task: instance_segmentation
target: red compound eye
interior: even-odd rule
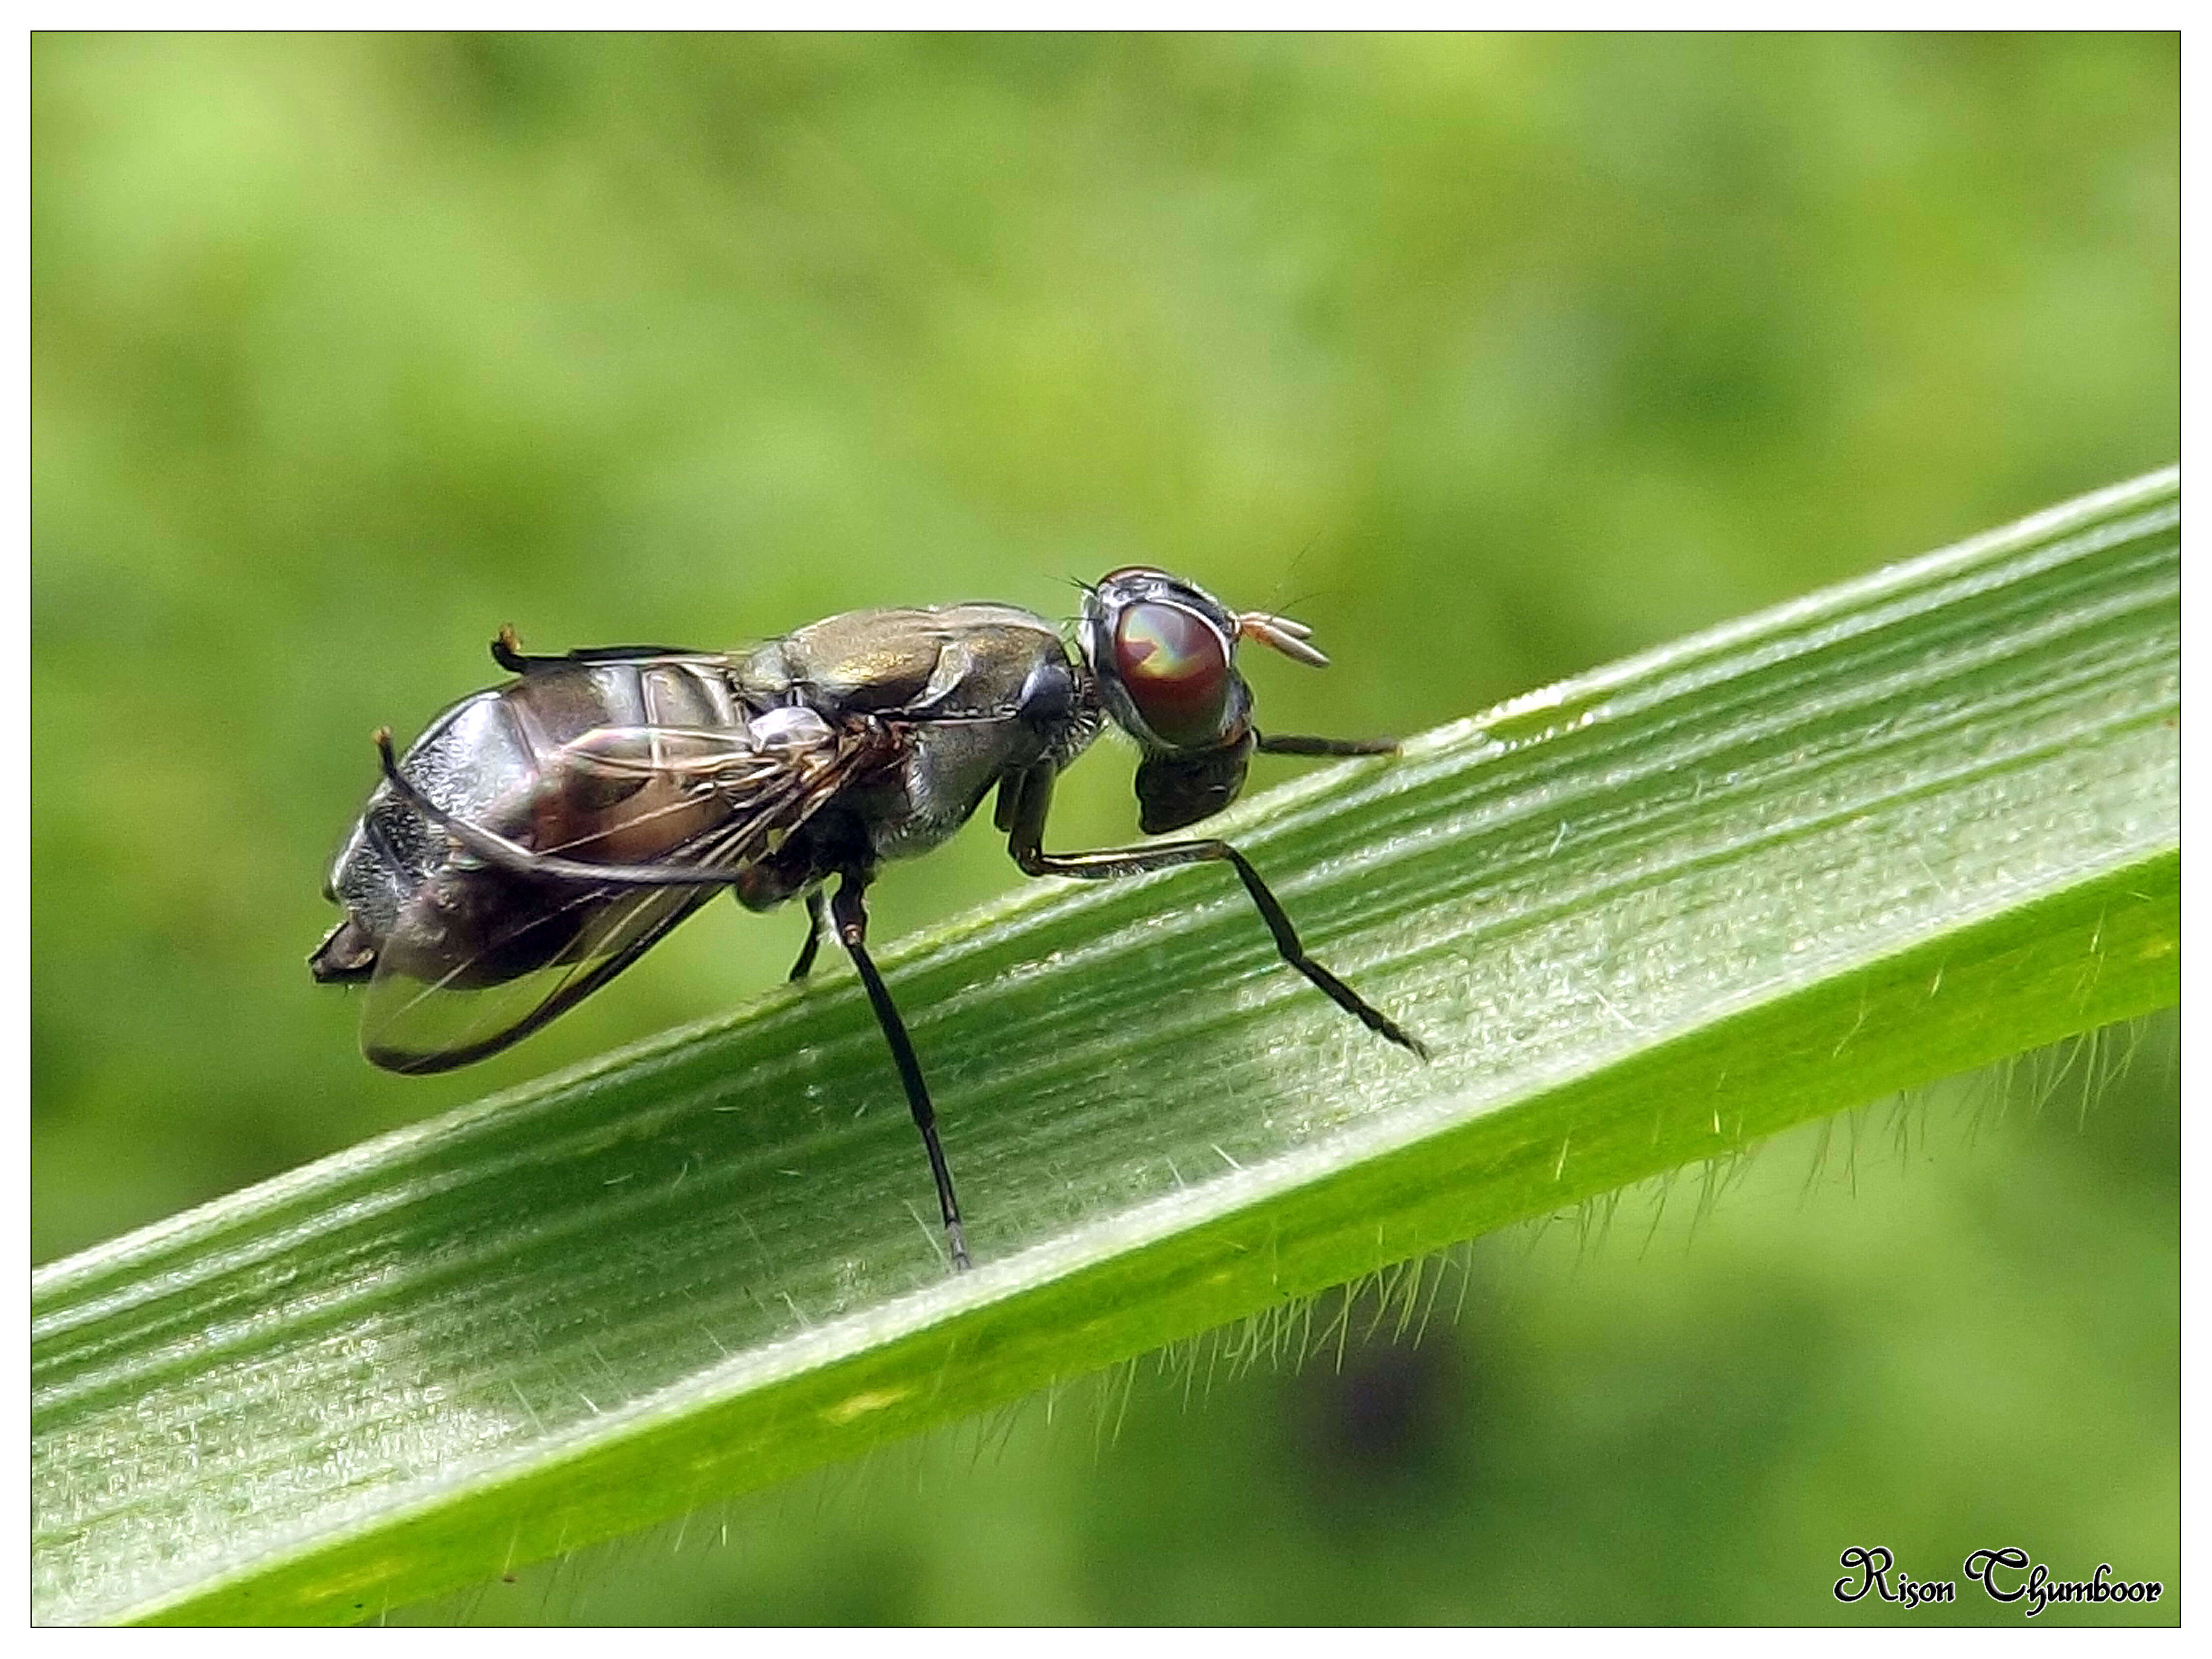
[[[1176,748],[1212,746],[1221,741],[1231,678],[1227,651],[1218,634],[1194,612],[1178,605],[1140,602],[1123,609],[1116,622],[1114,645],[1115,671],[1139,714],[1153,733]]]

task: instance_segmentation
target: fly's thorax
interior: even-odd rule
[[[934,848],[961,827],[1000,780],[1043,763],[1061,768],[1082,751],[1100,728],[1094,686],[1079,665],[1069,659],[1056,635],[1045,635],[1049,647],[1022,639],[1022,653],[993,656],[988,649],[969,654],[970,681],[934,709],[907,714],[896,723],[907,748],[902,765],[878,785],[855,793],[853,807],[866,822],[877,857],[885,859],[911,857]],[[1014,642],[993,635],[981,642],[988,648]],[[951,712],[972,696],[976,713]]]
[[[1052,624],[1033,612],[999,604],[970,604],[941,607],[869,610],[827,618],[739,656],[732,667],[742,696],[762,707],[801,705],[833,721],[862,713],[882,720],[904,746],[899,765],[842,796],[839,809],[858,820],[876,859],[908,858],[934,848],[963,825],[1000,777],[1048,760],[1061,765],[1081,752],[1100,725],[1094,685]]]
[[[800,701],[832,717],[849,711],[898,718],[987,718],[1018,713],[1024,687],[1041,659],[1066,660],[1064,648],[1053,625],[1032,612],[998,604],[971,604],[941,607],[866,609],[829,617],[732,658],[732,673],[744,696],[760,704]]]
[[[865,822],[876,857],[885,860],[913,857],[935,848],[963,826],[1002,776],[1035,764],[1045,752],[1042,736],[1017,715],[988,720],[917,720],[906,731],[907,751],[902,765],[878,783],[854,792],[850,808]]]

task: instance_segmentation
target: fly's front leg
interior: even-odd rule
[[[867,877],[849,869],[842,873],[831,905],[831,914],[839,940],[853,958],[898,1071],[915,1125],[922,1138],[935,1182],[954,1269],[963,1271],[971,1266],[949,1168],[937,1133],[934,1109],[915,1054],[902,1019],[865,945],[867,920],[863,896]]]
[[[1211,839],[1160,842],[1141,847],[1054,854],[1042,851],[1042,836],[1049,806],[1053,775],[1051,768],[1040,765],[1024,776],[1009,836],[1009,853],[1024,872],[1035,876],[1054,875],[1087,880],[1116,879],[1200,862],[1225,862],[1233,868],[1271,933],[1279,956],[1341,1008],[1382,1036],[1426,1060],[1429,1049],[1390,1018],[1368,1003],[1336,975],[1309,957],[1289,916],[1248,859],[1224,841]]]
[[[1400,744],[1389,740],[1342,739],[1297,735],[1274,735],[1255,733],[1255,750],[1259,753],[1313,757],[1344,757],[1392,755],[1398,752]]]
[[[824,902],[819,888],[809,890],[805,896],[808,921],[808,930],[805,944],[787,976],[788,981],[795,982],[805,979],[810,972],[817,955],[821,936]]]

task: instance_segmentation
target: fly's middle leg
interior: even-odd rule
[[[794,982],[806,978],[813,965],[818,951],[822,931],[824,902],[818,888],[806,892],[805,901],[808,921],[808,930],[804,945],[787,979]]]
[[[865,945],[867,920],[863,896],[866,882],[866,875],[849,870],[842,872],[830,908],[839,941],[852,957],[899,1073],[916,1127],[921,1135],[937,1188],[951,1261],[956,1270],[966,1270],[971,1264],[950,1171],[937,1132],[934,1110],[918,1060],[902,1019]]]

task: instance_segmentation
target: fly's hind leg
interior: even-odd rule
[[[863,896],[868,878],[865,873],[849,869],[842,872],[830,909],[839,941],[852,957],[897,1069],[916,1127],[921,1133],[934,1177],[953,1267],[963,1271],[971,1266],[949,1168],[937,1132],[934,1111],[917,1058],[902,1021],[865,945],[867,920]]]
[[[1234,870],[1269,930],[1280,957],[1337,1005],[1380,1036],[1425,1060],[1430,1057],[1426,1046],[1306,953],[1296,929],[1277,898],[1247,859],[1225,842],[1212,839],[1158,842],[1141,847],[1053,854],[1042,850],[1042,836],[1049,805],[1054,772],[1048,766],[1038,766],[1024,775],[1016,805],[1010,814],[1009,853],[1024,872],[1033,876],[1054,875],[1090,880],[1121,878],[1200,862],[1225,862]]]

